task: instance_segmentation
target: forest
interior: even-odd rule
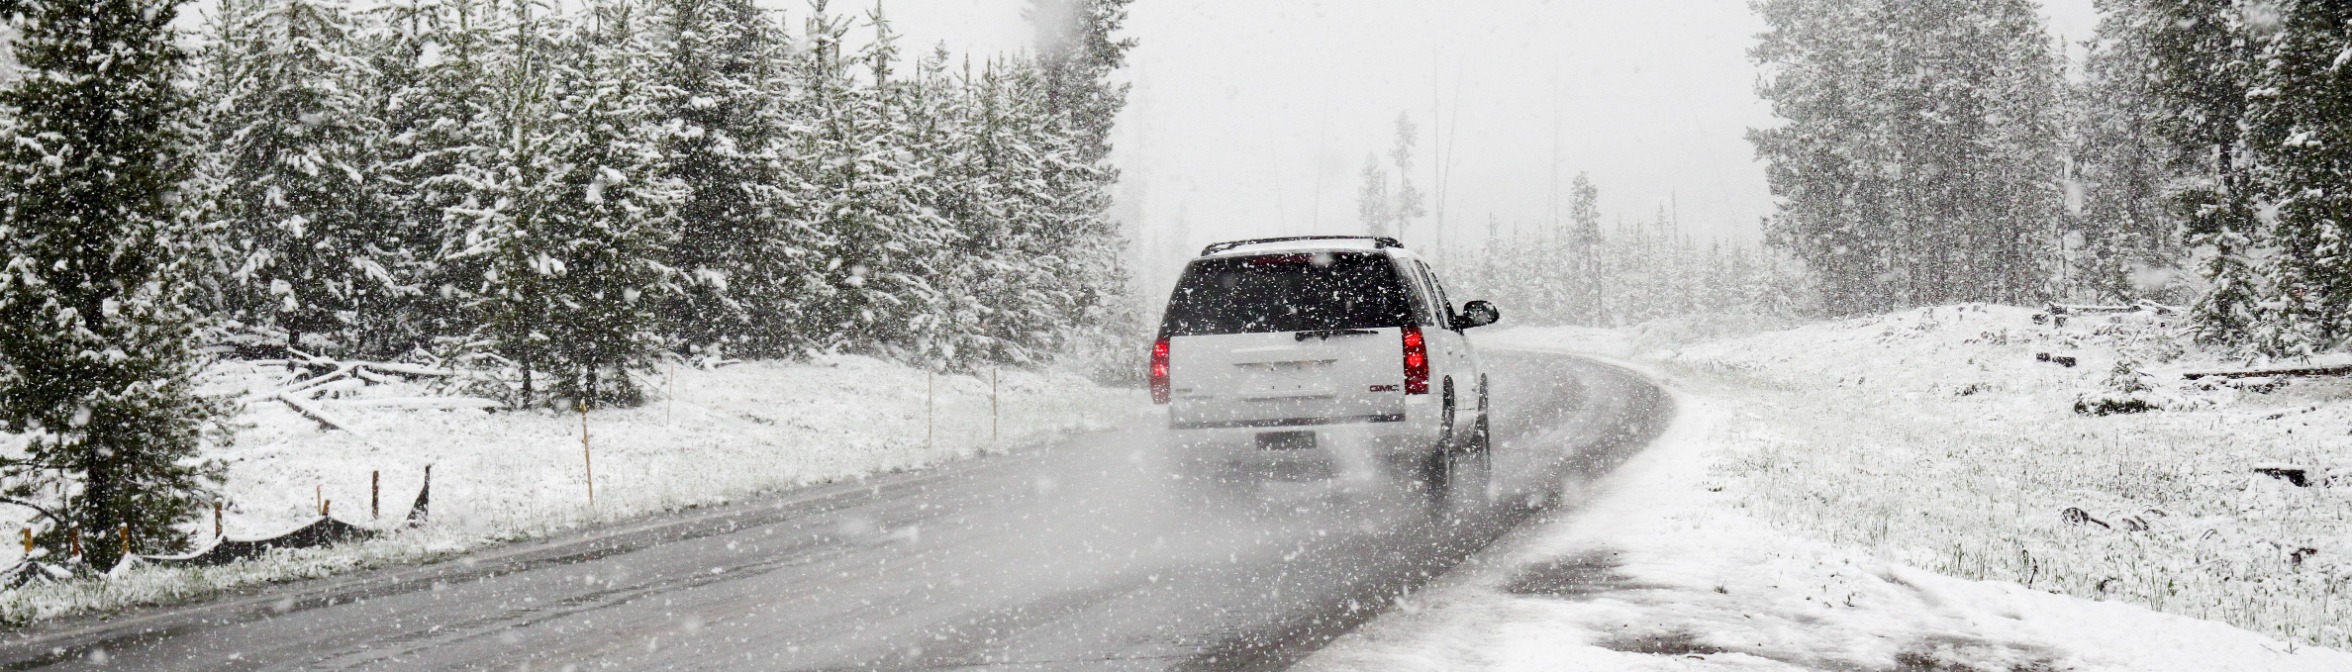
[[[1767,0],[1756,5],[1769,27],[1751,53],[1764,71],[1759,90],[1783,124],[1750,132],[1781,208],[1765,225],[1770,243],[1805,262],[1827,313],[1844,315],[1965,301],[2019,304],[2049,300],[2188,303],[2199,340],[2264,356],[2295,357],[2344,348],[2352,326],[2352,263],[2343,247],[2352,204],[2352,3],[2324,0],[2100,0],[2101,24],[2078,65],[2065,59],[2028,0]]]
[[[1736,314],[1851,316],[1959,302],[2117,304],[2151,302],[2187,309],[2197,340],[2248,355],[2289,359],[2344,349],[2352,339],[2352,257],[2344,253],[2352,215],[2352,31],[2352,3],[2317,0],[2100,0],[2098,34],[2076,45],[2051,37],[2033,0],[1765,0],[1754,5],[1767,27],[1749,51],[1777,123],[1748,132],[1778,205],[1763,222],[1764,246],[1689,241],[1666,208],[1649,222],[1603,226],[1597,187],[1580,179],[1544,221],[1492,224],[1484,244],[1446,253],[1461,283],[1535,323],[1621,326],[1664,317]],[[1385,165],[1367,164],[1361,205],[1368,230],[1398,227],[1427,211],[1398,159]]]
[[[0,463],[0,501],[39,512],[41,544],[63,551],[69,529],[114,530],[144,540],[179,539],[220,467],[201,458],[204,444],[226,439],[233,401],[198,393],[205,362],[220,356],[397,360],[473,371],[488,395],[515,407],[581,408],[641,403],[640,375],[668,357],[796,358],[825,352],[866,354],[938,370],[1045,363],[1129,324],[1123,247],[1109,218],[1109,130],[1127,89],[1110,78],[1133,43],[1116,37],[1126,0],[1040,0],[1029,7],[1038,42],[1027,53],[977,58],[899,45],[883,6],[843,15],[819,0],[790,15],[743,0],[383,0],[222,0],[193,35],[181,34],[178,0],[2,1],[18,67],[0,95],[0,429],[26,440]]]

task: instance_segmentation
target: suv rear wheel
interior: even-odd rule
[[[1481,375],[1479,381],[1478,418],[1472,430],[1468,445],[1468,449],[1482,456],[1491,463],[1491,445],[1490,414],[1491,402],[1486,376]]]
[[[1487,444],[1486,421],[1483,411],[1475,429],[1457,446],[1452,428],[1455,417],[1455,396],[1453,382],[1449,377],[1444,383],[1441,416],[1445,428],[1441,430],[1441,439],[1421,462],[1419,478],[1423,491],[1434,512],[1444,512],[1469,506],[1484,500],[1488,487],[1492,466]],[[1486,405],[1482,391],[1481,406]]]
[[[1441,429],[1437,443],[1437,450],[1442,451],[1452,450],[1453,446],[1455,424],[1457,420],[1456,411],[1457,403],[1453,379],[1448,377],[1443,380],[1441,402]]]

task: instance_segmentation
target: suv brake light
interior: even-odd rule
[[[1164,337],[1157,340],[1153,348],[1151,362],[1149,385],[1154,404],[1166,404],[1170,402],[1170,383],[1169,368],[1170,340]]]
[[[1429,381],[1430,371],[1424,335],[1419,326],[1405,326],[1402,331],[1404,382],[1404,390],[1406,394],[1427,394],[1429,390]]]

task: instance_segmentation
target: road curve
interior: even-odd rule
[[[281,586],[210,603],[37,628],[0,638],[0,669],[225,670],[671,670],[1057,669],[1222,670],[1280,669],[1360,624],[1520,523],[1565,482],[1595,479],[1647,444],[1671,416],[1671,402],[1656,387],[1623,369],[1563,355],[1489,351],[1497,439],[1493,504],[1442,512],[1370,479],[1268,485],[1242,498],[1175,480],[1157,454],[1151,427],[1080,436],[1048,448],[856,482],[802,489],[758,501],[581,532],[558,540],[490,549],[457,561]]]

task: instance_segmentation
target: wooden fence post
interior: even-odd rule
[[[119,526],[120,534],[121,557],[129,557],[131,553],[131,542],[129,526],[126,522]]]
[[[380,518],[380,470],[371,470],[371,494],[370,498],[371,508],[371,519],[376,519]]]
[[[583,456],[588,499],[589,504],[593,507],[594,501],[593,469],[586,409],[584,401],[580,401],[577,405],[581,417]]]
[[[220,538],[224,536],[222,520],[222,503],[217,499],[213,504],[213,519],[215,531],[215,537]]]
[[[78,527],[70,528],[70,552],[74,558],[79,558],[83,556],[81,541],[81,532]]]
[[[935,373],[926,368],[926,451],[935,450]]]

